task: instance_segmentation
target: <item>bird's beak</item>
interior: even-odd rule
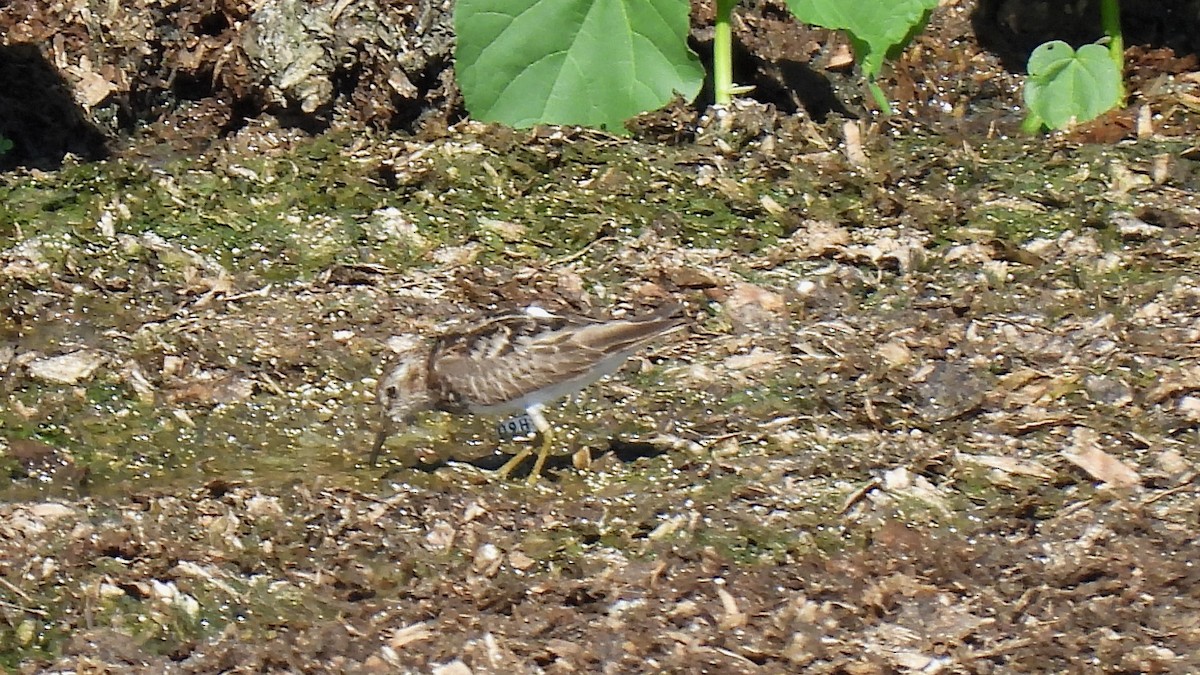
[[[394,419],[387,411],[383,411],[377,426],[378,430],[373,442],[368,462],[370,466],[375,466],[379,455],[387,438],[395,432],[397,426],[406,427],[416,422],[417,414],[413,412],[406,414],[399,420]]]
[[[382,416],[378,425],[378,430],[369,455],[368,466],[375,467],[378,457],[387,438],[393,430],[394,424],[390,417],[385,412]]]

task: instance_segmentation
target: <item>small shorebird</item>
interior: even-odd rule
[[[628,357],[654,339],[683,325],[683,319],[672,317],[680,307],[673,305],[648,316],[606,321],[556,315],[534,307],[525,312],[497,317],[468,329],[443,335],[429,348],[400,355],[398,364],[379,382],[378,399],[382,407],[382,420],[368,461],[373,465],[394,423],[409,423],[418,412],[434,409],[455,413],[500,414],[524,411],[532,420],[541,440],[540,451],[528,481],[536,482],[548,457],[554,433],[542,412],[546,404],[577,392],[620,367]],[[503,479],[533,452],[527,446],[497,471]]]

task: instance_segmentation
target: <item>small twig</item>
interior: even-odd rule
[[[858,489],[853,492],[844,500],[839,513],[844,514],[850,510],[856,503],[862,499],[872,490],[880,486],[882,482],[877,478],[873,478]]]
[[[281,397],[286,397],[287,394],[277,381],[268,374],[264,372],[259,374],[258,377],[253,379],[263,385],[277,395]]]
[[[1193,483],[1197,475],[1194,471],[1180,484],[1175,487],[1161,491],[1141,501],[1141,506],[1146,506],[1151,504],[1173,494],[1189,489],[1193,487]]]
[[[976,661],[1003,655],[1016,649],[1033,643],[1033,639],[1019,638],[986,650],[976,651],[969,652],[970,659]]]
[[[44,618],[50,616],[47,611],[24,606],[0,600],[0,606],[33,614],[40,616]]]
[[[272,289],[274,284],[270,283],[260,288],[255,290],[224,296],[226,301],[234,301],[250,297],[267,297]]]
[[[545,267],[552,267],[571,262],[585,255],[594,247],[602,242],[611,241],[616,241],[615,236],[605,236],[597,239],[588,244],[579,250],[573,253],[551,261],[546,264]]]
[[[710,447],[726,440],[744,435],[747,432],[739,430],[704,439]]]
[[[13,584],[3,577],[0,577],[0,584],[1,584],[25,600],[31,602],[33,602],[32,598],[21,589]]]
[[[43,617],[50,615],[44,610],[38,609],[0,600],[0,605],[12,609],[23,611]],[[2,585],[23,599],[31,603],[35,601],[20,588],[13,584],[3,577],[0,577],[0,585]]]

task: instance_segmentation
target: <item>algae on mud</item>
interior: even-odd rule
[[[1183,381],[1198,247],[1194,172],[1162,184],[1131,182],[1125,174],[1178,147],[1170,143],[1078,153],[1074,171],[1055,158],[1066,150],[1000,141],[961,148],[927,136],[871,145],[872,166],[853,168],[835,153],[776,142],[760,155],[751,141],[736,154],[576,137],[519,143],[483,127],[433,144],[377,136],[343,154],[337,135],[249,160],[220,156],[153,169],[114,163],[4,179],[3,279],[4,441],[33,439],[47,458],[23,468],[6,457],[3,559],[21,593],[4,601],[36,612],[4,645],[6,664],[52,663],[80,645],[71,636],[133,635],[131,658],[161,664],[176,658],[203,668],[256,639],[308,664],[331,635],[347,647],[339,657],[366,664],[393,635],[426,621],[434,630],[406,648],[414,662],[427,666],[458,657],[486,619],[511,664],[567,658],[582,667],[605,660],[603,644],[547,657],[547,636],[564,651],[586,613],[613,607],[614,633],[638,644],[686,626],[707,645],[774,666],[794,665],[797,626],[772,624],[771,616],[823,616],[827,650],[812,663],[847,664],[891,624],[944,640],[905,608],[957,607],[969,642],[1052,646],[1025,619],[1078,626],[1097,587],[1057,585],[1081,610],[1025,592],[1071,572],[1038,566],[1043,546],[1071,546],[1097,525],[1130,545],[1095,563],[1116,573],[1130,564],[1184,570],[1151,552],[1194,548],[1170,529],[1124,526],[1131,519],[1187,520],[1183,474],[1156,467],[1195,464],[1184,386],[1157,390],[1159,381]],[[397,442],[385,478],[360,466],[376,414],[371,394],[393,334],[425,334],[466,312],[538,302],[585,310],[658,302],[679,297],[704,316],[688,338],[552,413],[580,429],[570,446],[606,450],[614,436],[667,448],[631,461],[604,451],[582,472],[561,457],[552,489],[489,484],[469,466],[502,452],[486,421],[430,417]],[[1134,464],[1161,497],[1142,505],[1106,495],[1058,457],[1070,427],[1102,428],[1104,450]],[[106,365],[78,385],[50,384],[28,376],[30,360],[83,347],[103,353]],[[1171,245],[1123,234],[1105,214],[1131,210],[1163,223]],[[1029,473],[978,468],[989,455],[1013,456]],[[1089,376],[1122,383],[1131,395],[1104,401]],[[1145,615],[1113,613],[1128,639],[1154,644],[1133,628]],[[1157,598],[1178,591],[1166,574],[1138,591]],[[758,297],[763,315],[736,320],[734,303]],[[466,462],[422,472],[409,464],[447,460]],[[1026,177],[1041,157],[1051,170],[1037,183]],[[1013,647],[1031,664],[1047,652]],[[548,612],[565,618],[562,627],[536,621]],[[990,623],[972,606],[998,607]],[[729,639],[734,624],[754,642]],[[1193,638],[1178,631],[1177,654]],[[764,290],[736,296],[739,283]],[[632,663],[618,642],[615,662]],[[1157,448],[1178,449],[1172,465]]]

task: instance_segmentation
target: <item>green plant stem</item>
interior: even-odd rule
[[[736,4],[737,0],[717,0],[714,30],[713,57],[714,100],[717,105],[729,105],[732,101],[733,82],[732,75],[732,40],[731,21],[733,9]]]
[[[1100,7],[1102,28],[1109,39],[1108,50],[1113,61],[1122,77],[1124,73],[1124,64],[1123,60],[1124,44],[1120,21],[1119,0],[1101,0]],[[1121,100],[1124,100],[1124,90],[1122,82],[1121,93]]]
[[[887,96],[875,81],[873,77],[868,77],[866,82],[868,90],[879,107],[881,112],[885,116],[889,116],[894,113]]]

